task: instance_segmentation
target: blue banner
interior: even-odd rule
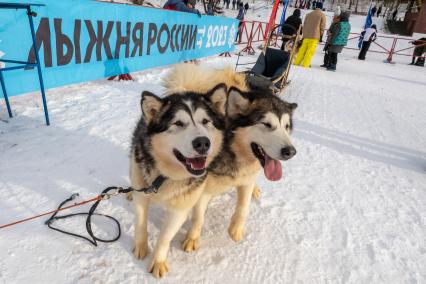
[[[38,14],[34,19],[37,42],[45,86],[50,88],[88,81],[111,76],[208,56],[233,50],[237,30],[238,22],[234,19],[193,14],[138,6],[107,3],[85,0],[34,0],[30,2],[46,5],[32,8]],[[0,56],[4,59],[35,62],[35,55],[32,46],[28,17],[25,10],[0,10]],[[39,90],[38,78],[36,69],[20,70],[3,72],[8,94],[13,95]],[[15,0],[8,0],[7,2],[22,2]],[[8,67],[13,63],[3,63]]]

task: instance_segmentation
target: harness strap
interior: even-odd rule
[[[58,213],[65,204],[75,199],[79,194],[72,194],[68,199],[64,200],[45,223],[50,229],[55,230],[64,234],[80,238],[86,240],[96,247],[98,242],[110,243],[117,241],[121,235],[121,227],[119,221],[110,215],[95,213],[98,206],[102,200],[106,200],[113,196],[123,193],[127,193],[135,191],[138,192],[142,192],[146,194],[157,193],[158,190],[167,178],[161,175],[155,179],[151,185],[145,188],[135,189],[131,187],[126,188],[116,187],[115,186],[106,188],[97,198],[94,198],[95,202],[90,208],[88,212],[72,213],[72,214],[57,216]],[[93,215],[106,217],[114,221],[117,228],[117,234],[114,238],[108,239],[102,239],[94,235],[92,228],[92,217]],[[81,216],[83,215],[87,215],[86,222],[86,230],[89,236],[89,237],[81,235],[58,228],[51,225],[57,220],[64,219],[76,216]]]
[[[92,244],[92,245],[97,246],[97,241],[102,242],[113,242],[119,239],[121,235],[121,227],[119,222],[114,217],[104,214],[95,213],[95,211],[101,201],[105,199],[104,196],[111,196],[107,195],[110,191],[120,189],[116,187],[108,187],[101,193],[96,201],[91,207],[87,213],[85,212],[75,213],[59,216],[57,215],[60,209],[67,203],[75,199],[79,194],[73,194],[68,198],[61,203],[57,209],[48,220],[45,221],[45,223],[50,229],[55,230],[64,234],[69,235],[80,238],[86,240]],[[118,232],[115,238],[109,239],[102,239],[95,236],[92,230],[91,223],[91,219],[93,215],[103,216],[112,220],[116,223]],[[68,218],[76,216],[82,216],[87,214],[86,223],[86,229],[88,233],[89,237],[70,232],[53,226],[54,221]]]

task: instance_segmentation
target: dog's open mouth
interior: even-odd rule
[[[178,150],[174,149],[174,153],[176,157],[186,168],[189,173],[196,176],[200,176],[204,174],[206,171],[206,156],[199,156],[191,158],[188,158],[181,154]]]
[[[253,142],[252,141],[251,146],[252,150],[257,159],[259,160],[264,170],[264,173],[267,179],[273,181],[277,181],[281,179],[282,175],[282,166],[279,160],[276,160],[267,155],[263,148],[257,144]]]

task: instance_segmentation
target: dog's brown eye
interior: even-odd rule
[[[183,127],[184,125],[182,121],[177,121],[173,124],[179,127]]]
[[[263,123],[264,126],[268,128],[272,128],[272,125],[269,123]]]
[[[203,119],[202,122],[203,125],[205,125],[209,123],[210,121],[207,119]]]

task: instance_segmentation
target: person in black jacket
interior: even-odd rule
[[[377,17],[379,17],[382,11],[382,6],[380,6],[377,11]]]
[[[302,21],[300,17],[301,13],[300,9],[295,9],[293,13],[294,14],[290,16],[285,20],[284,24],[291,26],[292,27],[284,26],[282,28],[282,34],[288,36],[294,35],[298,30],[302,23]],[[284,50],[286,44],[289,40],[288,38],[284,37],[283,36],[281,50]]]
[[[377,8],[378,7],[374,6],[371,11],[372,12],[372,16],[373,18],[377,10]]]
[[[425,57],[422,57],[423,53],[426,53],[426,37],[424,37],[414,41],[409,42],[414,45],[415,45],[414,52],[413,50],[412,62],[409,64],[412,65],[423,66],[424,68],[425,62]],[[416,63],[416,59],[417,57],[417,61]]]

